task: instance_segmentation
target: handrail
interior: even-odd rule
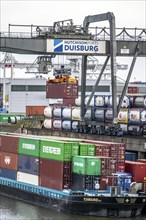
[[[11,25],[11,27],[15,26],[27,29],[25,28],[30,28],[30,30],[28,31],[20,31],[14,32],[11,31],[10,26],[8,32],[0,32],[0,37],[9,38],[34,38],[38,37],[40,38],[45,36],[47,38],[55,36],[56,34],[60,36],[61,34],[53,31],[53,26],[47,26],[29,25]],[[123,27],[125,28],[117,28],[115,29],[116,33],[116,40],[120,40],[125,41],[129,40],[130,41],[146,41],[146,28],[127,28]],[[109,34],[110,29],[105,27],[89,27],[88,30],[88,34],[90,33],[93,39],[96,40],[110,40],[110,32]],[[82,35],[85,36],[86,34],[84,28],[81,28],[82,31]],[[74,35],[77,35],[81,33],[79,33],[74,33]],[[66,33],[62,33],[63,35]]]

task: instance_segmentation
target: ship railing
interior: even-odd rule
[[[1,177],[0,178],[0,185],[10,186],[8,187],[10,187],[19,189],[25,191],[32,193],[40,194],[44,196],[47,196],[58,199],[62,199],[64,197],[62,196],[66,196],[69,194],[65,192],[59,192],[53,189],[46,188],[38,186],[32,185],[33,184],[24,183],[17,181]]]

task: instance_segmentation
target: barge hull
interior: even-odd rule
[[[118,198],[106,197],[101,197],[104,198],[102,201],[100,197],[96,197],[95,201],[91,201],[85,202],[86,198],[88,201],[88,197],[83,196],[85,197],[80,196],[75,198],[69,195],[61,199],[57,199],[29,192],[19,189],[18,189],[3,185],[0,185],[0,194],[6,196],[14,198],[31,204],[53,209],[57,211],[67,212],[70,213],[84,215],[97,216],[104,217],[108,216],[125,217],[139,216],[144,208],[145,202],[143,202],[144,197],[135,198],[138,200],[134,203],[116,203]],[[101,201],[102,202],[97,202],[97,201]]]

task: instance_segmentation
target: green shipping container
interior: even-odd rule
[[[81,143],[79,144],[80,150],[80,156],[95,156],[95,145],[83,143]]]
[[[50,140],[41,140],[40,143],[40,157],[43,158],[56,160],[61,161],[71,161],[72,159],[72,143],[62,141]]]
[[[68,140],[65,142],[69,142],[72,146],[72,156],[78,156],[79,154],[79,142],[72,140],[74,141],[68,141]]]
[[[0,122],[3,123],[8,123],[8,118],[14,115],[8,114],[0,114]]]
[[[39,157],[40,153],[40,140],[33,138],[23,138],[19,137],[19,146],[18,150],[19,154],[21,154],[33,156]]]
[[[73,143],[72,146],[72,156],[78,156],[79,154],[79,144],[75,143]]]
[[[73,156],[72,165],[73,163],[73,173],[75,173],[85,175],[101,175],[101,162],[100,158],[87,156]]]

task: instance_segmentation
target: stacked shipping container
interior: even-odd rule
[[[52,137],[44,138],[29,136],[20,135],[0,134],[0,176],[31,184],[46,187],[58,190],[69,189],[81,190],[105,189],[110,185],[113,186],[118,184],[117,177],[112,175],[125,175],[125,144],[94,141],[86,140],[86,142],[82,140],[73,140],[60,138],[52,140]],[[143,179],[146,175],[146,163],[139,163],[137,167],[135,163],[126,169],[126,173],[132,173],[133,177],[133,181],[143,181]],[[127,179],[123,178],[120,184],[122,188],[127,187],[126,183]],[[139,178],[137,178],[137,173],[141,172]],[[118,172],[123,172],[120,174],[115,174]],[[126,162],[126,168],[127,166],[127,160]]]
[[[121,105],[121,107],[120,111],[118,115],[117,121],[120,125],[120,126],[124,133],[130,134],[131,135],[140,133],[146,123],[146,96],[138,96],[131,95],[133,96],[125,96]],[[78,122],[80,119],[80,113],[81,97],[78,97],[75,101],[75,105],[74,102],[69,103],[70,106],[68,108],[68,104],[63,106],[58,104],[57,106],[53,105],[48,106],[46,109],[48,108],[52,108],[52,114],[47,116],[46,111],[48,110],[44,110],[44,114],[46,118],[44,122],[44,127],[48,129],[62,130],[75,131],[77,130]],[[112,96],[106,96],[94,95],[91,101],[90,105],[87,110],[85,117],[86,120],[99,122],[110,123],[113,121],[112,100]],[[89,96],[85,96],[85,108],[88,100],[89,100]],[[55,114],[56,111],[53,110],[57,108],[58,109],[60,113]],[[118,95],[117,100],[117,106],[118,106],[120,98]],[[59,97],[60,94],[56,96]],[[65,99],[68,100],[70,99]],[[65,116],[70,116],[68,117]]]

